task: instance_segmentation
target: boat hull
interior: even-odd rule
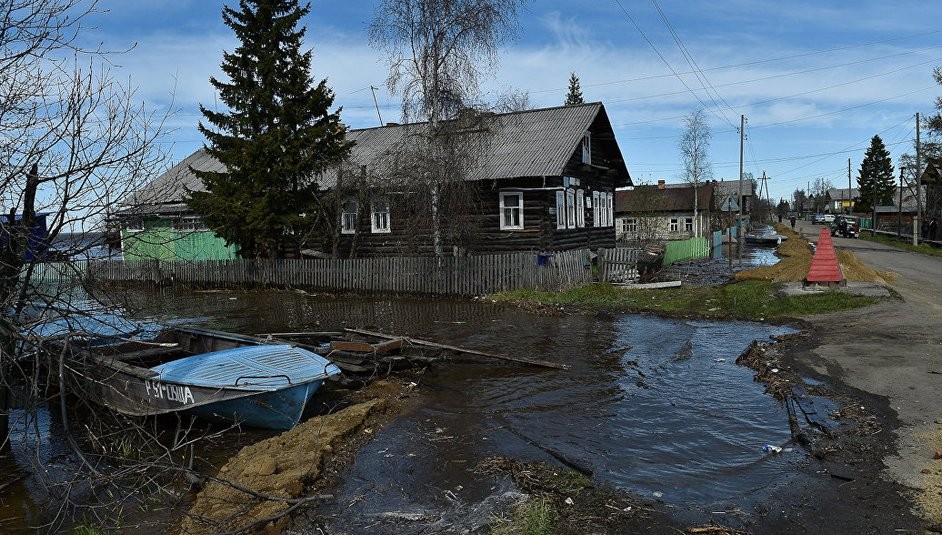
[[[257,427],[276,429],[289,429],[298,423],[307,403],[327,378],[340,372],[336,365],[312,352],[287,345],[268,344],[261,342],[178,358],[150,367],[129,364],[121,352],[105,355],[87,350],[77,362],[82,363],[81,378],[73,387],[85,388],[93,400],[115,411],[132,416],[149,416],[184,411],[203,417]]]

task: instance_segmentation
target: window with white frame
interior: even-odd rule
[[[565,194],[564,190],[558,190],[555,192],[557,229],[566,229],[566,217]]]
[[[585,227],[585,198],[583,189],[578,189],[575,194],[576,218],[576,226],[580,228]]]
[[[390,222],[390,208],[388,199],[383,198],[371,201],[371,231],[374,233],[391,233]]]
[[[677,218],[670,218],[669,223],[669,231],[672,232],[679,232],[679,219]]]
[[[587,131],[584,135],[582,142],[582,162],[591,165],[592,161],[591,156],[591,133]]]
[[[607,226],[611,226],[614,227],[614,193],[606,193],[607,217]]]
[[[694,232],[693,231],[693,218],[691,217],[687,217],[684,221],[684,231],[690,233]]]
[[[637,231],[637,218],[623,218],[622,221],[622,233],[632,236],[636,235]]]
[[[571,229],[576,227],[575,200],[575,191],[570,189],[566,191],[566,227]]]
[[[507,230],[524,229],[523,212],[523,192],[501,192],[499,197],[500,211],[500,230]]]
[[[354,199],[348,199],[343,202],[341,218],[341,234],[353,234],[356,232],[358,216],[358,202]]]
[[[602,226],[600,218],[600,191],[593,191],[592,194],[593,218],[593,226],[598,227]]]

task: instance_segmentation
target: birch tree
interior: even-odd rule
[[[479,100],[481,80],[492,73],[497,63],[499,46],[515,36],[517,29],[517,14],[525,0],[380,0],[370,30],[370,43],[385,54],[389,65],[387,85],[391,92],[402,94],[402,122],[428,121],[424,144],[419,152],[425,160],[438,162],[448,159],[448,155],[462,150],[460,140],[442,122],[459,118],[460,113]],[[433,249],[436,256],[443,255],[442,242],[441,192],[444,187],[461,187],[466,173],[446,174],[424,166],[418,161],[419,168],[413,177],[415,184],[430,191],[430,209]],[[467,154],[458,159],[467,160]]]
[[[711,138],[711,130],[706,121],[705,113],[702,109],[688,115],[684,119],[684,131],[679,142],[679,147],[683,164],[682,179],[694,187],[694,235],[698,237],[701,233],[698,214],[699,209],[698,202],[700,184],[712,177],[711,164],[709,160],[709,149]]]

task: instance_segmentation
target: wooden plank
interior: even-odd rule
[[[338,340],[333,340],[330,344],[331,350],[365,353],[374,353],[374,346],[365,342]]]
[[[435,342],[407,337],[399,337],[381,333],[366,330],[350,328],[346,328],[344,331],[371,336],[390,339],[401,338],[405,341],[414,345],[420,345],[442,349],[450,350],[462,353],[515,362],[537,366],[559,369],[569,369],[568,365],[541,360],[522,357],[516,357],[464,348]]]

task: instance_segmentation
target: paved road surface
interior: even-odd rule
[[[931,461],[935,450],[942,450],[942,316],[942,258],[917,254],[864,240],[833,238],[836,248],[849,250],[875,270],[895,273],[898,277],[889,284],[903,299],[856,311],[812,317],[823,343],[813,350],[809,360],[819,371],[840,377],[851,386],[888,398],[903,424],[897,440],[898,457],[885,459],[890,477],[903,484],[932,492],[936,502],[941,503],[942,475],[936,474],[938,461]],[[822,227],[800,221],[798,230],[816,242]],[[942,509],[933,520],[942,522]],[[929,475],[920,472],[927,467],[933,472]]]

